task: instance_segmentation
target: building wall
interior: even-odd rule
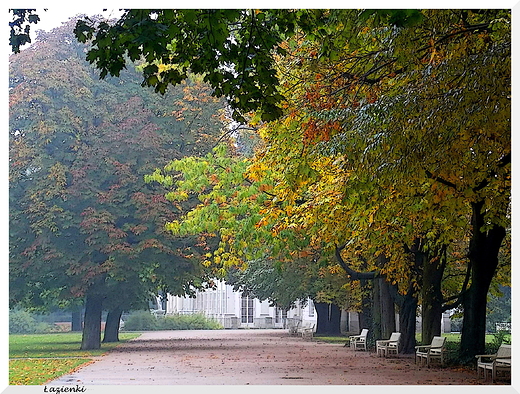
[[[173,296],[168,293],[165,314],[190,314],[201,313],[216,320],[226,328],[286,328],[288,319],[296,319],[301,321],[302,326],[310,326],[317,322],[317,315],[311,299],[304,305],[298,304],[292,309],[285,313],[277,308],[269,305],[269,301],[261,301],[255,298],[243,297],[242,293],[234,290],[231,286],[219,281],[214,289],[196,293],[196,298]]]
[[[451,322],[450,313],[445,311],[442,315],[441,322],[441,333],[450,333],[451,331]],[[419,334],[420,333],[422,329],[422,317],[417,315],[416,320],[416,330]]]

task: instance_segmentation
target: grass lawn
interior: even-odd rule
[[[39,385],[72,371],[76,368],[90,361],[91,357],[100,356],[124,341],[138,337],[140,333],[120,333],[120,342],[103,344],[99,350],[80,350],[81,340],[81,333],[55,333],[51,334],[34,334],[26,335],[18,334],[9,336],[9,385]]]
[[[317,340],[322,341],[329,343],[333,343],[344,344],[348,342],[348,336],[333,336],[335,337],[325,336],[316,335],[313,337]]]
[[[90,359],[77,358],[59,359],[40,358],[38,359],[13,359],[9,360],[9,385],[40,385],[72,371],[78,367],[90,361]]]

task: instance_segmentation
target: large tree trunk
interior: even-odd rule
[[[88,350],[99,349],[101,346],[101,331],[102,305],[104,297],[94,293],[87,294],[86,301],[84,321],[81,350]]]
[[[334,304],[330,304],[329,326],[329,331],[331,336],[337,336],[341,335],[341,310],[338,306]]]
[[[339,307],[334,304],[325,303],[319,302],[313,302],[317,313],[317,319],[316,334],[325,335],[341,335],[340,326],[341,311]]]
[[[118,342],[119,338],[118,333],[119,335],[120,320],[122,315],[123,309],[120,307],[116,307],[108,311],[105,328],[103,341],[104,343],[111,342]]]
[[[360,330],[365,328],[369,330],[367,337],[368,340],[372,340],[374,336],[373,331],[374,326],[372,312],[373,299],[372,286],[371,282],[380,275],[378,271],[364,272],[353,271],[344,260],[341,255],[341,251],[344,249],[345,245],[338,247],[337,245],[335,252],[336,260],[346,272],[350,280],[360,280],[361,296],[361,306],[359,314],[359,326]],[[384,259],[384,255],[379,257]]]
[[[316,334],[324,334],[327,332],[328,318],[328,307],[326,303],[323,303],[314,301],[314,306],[316,310],[317,316]]]
[[[416,290],[411,285],[402,300],[399,306],[399,330],[401,333],[400,353],[407,354],[411,354],[415,353],[416,339],[415,340],[416,328],[416,318],[418,303]]]
[[[441,323],[443,308],[443,297],[441,288],[443,275],[445,267],[445,260],[440,252],[435,258],[431,258],[426,252],[423,256],[422,308],[422,327],[421,340],[422,344],[428,344],[432,342],[433,336],[441,336]]]
[[[390,337],[391,333],[396,331],[395,308],[394,300],[389,289],[390,284],[386,281],[384,277],[381,277],[374,279],[373,284],[374,291],[373,306],[373,318],[374,322],[373,326],[375,339],[386,339]]]
[[[373,280],[372,309],[372,333],[374,338],[378,339],[382,339],[382,314],[381,295],[380,288],[381,278],[377,278]]]
[[[399,332],[401,332],[401,339],[399,352],[405,354],[411,354],[415,353],[416,339],[416,320],[418,305],[418,290],[415,285],[413,278],[417,279],[419,275],[420,258],[419,260],[416,255],[411,263],[411,271],[412,277],[408,282],[407,292],[403,295],[399,293],[397,284],[389,285],[389,290],[395,303],[399,309]]]
[[[72,312],[72,317],[71,321],[72,321],[71,327],[71,331],[75,332],[79,332],[82,331],[83,327],[83,316],[81,308],[80,309],[73,311]]]
[[[463,307],[464,311],[460,349],[460,355],[463,360],[472,360],[476,354],[484,354],[485,349],[486,313],[487,296],[492,278],[495,274],[498,264],[498,254],[503,240],[506,234],[505,228],[496,225],[487,231],[481,231],[485,224],[483,209],[483,202],[472,203],[472,237],[470,241],[468,257],[471,265],[471,284],[463,298]]]
[[[441,289],[443,273],[445,268],[446,260],[444,255],[445,250],[444,246],[434,249],[430,253],[424,248],[423,238],[416,238],[410,250],[414,257],[414,262],[415,272],[419,274],[421,285],[421,296],[422,300],[421,313],[422,326],[421,337],[422,344],[429,344],[434,336],[439,336],[441,333],[441,321],[443,309],[443,297]]]
[[[362,279],[360,282],[362,296],[361,297],[361,310],[359,314],[359,325],[360,331],[365,328],[369,330],[367,337],[367,339],[373,339],[374,335],[373,331],[374,329],[373,318],[372,314],[373,310],[372,306],[373,304],[372,280]]]

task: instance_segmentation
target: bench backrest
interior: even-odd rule
[[[366,337],[368,333],[368,329],[362,329],[361,334],[360,332],[360,337]]]
[[[510,364],[511,363],[511,359],[510,358],[506,358],[500,359],[503,357],[511,357],[511,345],[500,345],[500,346],[496,354],[496,358],[499,359],[498,361],[502,363],[506,363]]]
[[[401,335],[401,333],[399,332],[393,332],[390,337],[389,341],[392,342],[399,342]]]
[[[432,348],[430,351],[430,353],[441,353],[445,344],[446,338],[447,337],[434,336],[430,345]],[[435,348],[437,349],[432,349]]]

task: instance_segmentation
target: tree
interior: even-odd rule
[[[321,267],[305,258],[296,258],[281,263],[272,259],[249,261],[245,269],[230,268],[226,277],[226,283],[233,285],[235,289],[246,293],[261,300],[268,300],[272,305],[284,310],[288,310],[295,305],[296,300],[304,305],[310,297],[317,312],[317,322],[315,334],[320,335],[341,335],[340,324],[341,310],[347,306],[347,289],[343,286],[345,281],[337,281],[340,277],[332,272],[334,267],[323,266]]]
[[[380,143],[374,144],[373,161],[382,164],[378,157],[385,151],[384,163],[400,158],[395,165],[378,172],[378,178],[389,170],[399,169],[409,178],[410,174],[422,174],[423,179],[432,179],[431,187],[438,197],[433,196],[433,201],[442,199],[445,211],[470,217],[469,263],[471,267],[471,283],[462,296],[465,324],[462,331],[461,354],[471,360],[473,354],[484,350],[486,294],[497,267],[499,250],[507,228],[509,199],[510,123],[509,81],[510,37],[508,11],[425,12],[424,29],[435,26],[439,34],[431,37],[433,44],[423,46],[415,64],[408,60],[408,67],[415,67],[415,72],[402,73],[394,78],[395,84],[392,89],[397,95],[374,101],[374,109],[384,107],[394,109],[387,112],[390,116],[387,121],[377,122],[377,129],[382,131]],[[404,37],[403,44],[409,43],[409,37]],[[394,185],[397,178],[392,176],[391,180]],[[398,82],[404,82],[401,90]]]
[[[346,65],[334,72],[332,67],[327,79],[336,83],[329,87],[321,82],[321,108],[322,113],[309,131],[319,130],[321,134],[307,134],[336,153],[343,152],[352,158],[358,148],[358,163],[369,168],[384,188],[400,186],[401,195],[419,196],[421,206],[428,201],[433,207],[418,212],[422,215],[428,211],[442,215],[437,218],[450,225],[442,232],[444,239],[435,240],[442,245],[458,238],[453,230],[464,236],[467,231],[472,233],[469,243],[469,267],[470,281],[465,281],[459,301],[465,303],[465,324],[460,352],[470,360],[474,352],[483,351],[484,342],[485,298],[496,269],[498,252],[508,226],[510,138],[509,70],[510,40],[507,11],[459,12],[430,12],[423,13],[428,17],[421,27],[430,31],[437,28],[438,36],[430,38],[433,44],[420,47],[416,57],[400,57],[383,45],[372,53],[378,53],[377,61],[367,64],[361,61],[371,57],[356,55],[345,61]],[[327,116],[325,97],[329,97],[331,91],[342,92],[349,90],[355,92],[352,108]],[[385,29],[375,42],[385,43],[385,36],[394,38],[395,48],[413,53],[411,45],[417,46],[413,36]],[[347,130],[363,131],[366,141],[356,148],[354,136]],[[417,234],[425,233],[430,239],[432,218],[422,216],[426,227]],[[342,121],[345,132],[336,132],[327,124]],[[488,263],[482,272],[483,260],[477,262],[478,257],[486,256]],[[338,73],[347,69],[342,84]],[[342,102],[349,104],[349,95],[342,95]],[[487,69],[498,64],[501,71]],[[424,190],[429,187],[431,195],[425,195]],[[376,76],[367,77],[367,69]],[[435,298],[439,304],[439,289]],[[428,273],[424,279],[433,279]],[[506,77],[494,79],[498,74]],[[451,159],[446,161],[448,151]]]
[[[194,77],[162,98],[140,87],[136,80],[137,72],[129,70],[118,79],[99,81],[92,69],[82,58],[86,47],[73,40],[71,23],[41,36],[34,46],[14,56],[10,65],[10,223],[10,249],[11,302],[37,302],[43,290],[54,297],[67,299],[85,297],[85,319],[82,349],[100,347],[100,322],[103,305],[111,295],[125,293],[124,304],[106,304],[117,316],[119,308],[127,309],[141,299],[142,295],[161,287],[174,294],[183,294],[193,286],[201,286],[206,275],[195,259],[198,252],[191,241],[171,238],[164,229],[164,223],[176,217],[176,210],[164,197],[164,189],[145,184],[142,176],[173,157],[197,153],[209,148],[219,136],[222,124],[219,113],[223,105],[209,96],[209,88]]]
[[[271,17],[271,13],[248,10],[126,10],[125,14],[115,24],[101,23],[89,18],[79,21],[75,31],[79,40],[83,42],[93,38],[93,47],[86,57],[101,70],[102,77],[108,74],[117,76],[125,65],[125,54],[132,61],[143,58],[149,63],[143,70],[143,85],[154,86],[157,91],[164,93],[169,84],[176,84],[185,79],[188,71],[205,75],[204,80],[215,89],[215,95],[233,97],[230,102],[236,120],[244,120],[238,111],[261,110],[264,119],[272,118],[281,111],[277,106],[279,98],[276,92],[276,78],[272,64],[271,51],[276,49],[282,35],[294,28],[293,18],[288,18],[282,13],[276,13],[284,18]],[[159,68],[156,61],[173,67]]]

